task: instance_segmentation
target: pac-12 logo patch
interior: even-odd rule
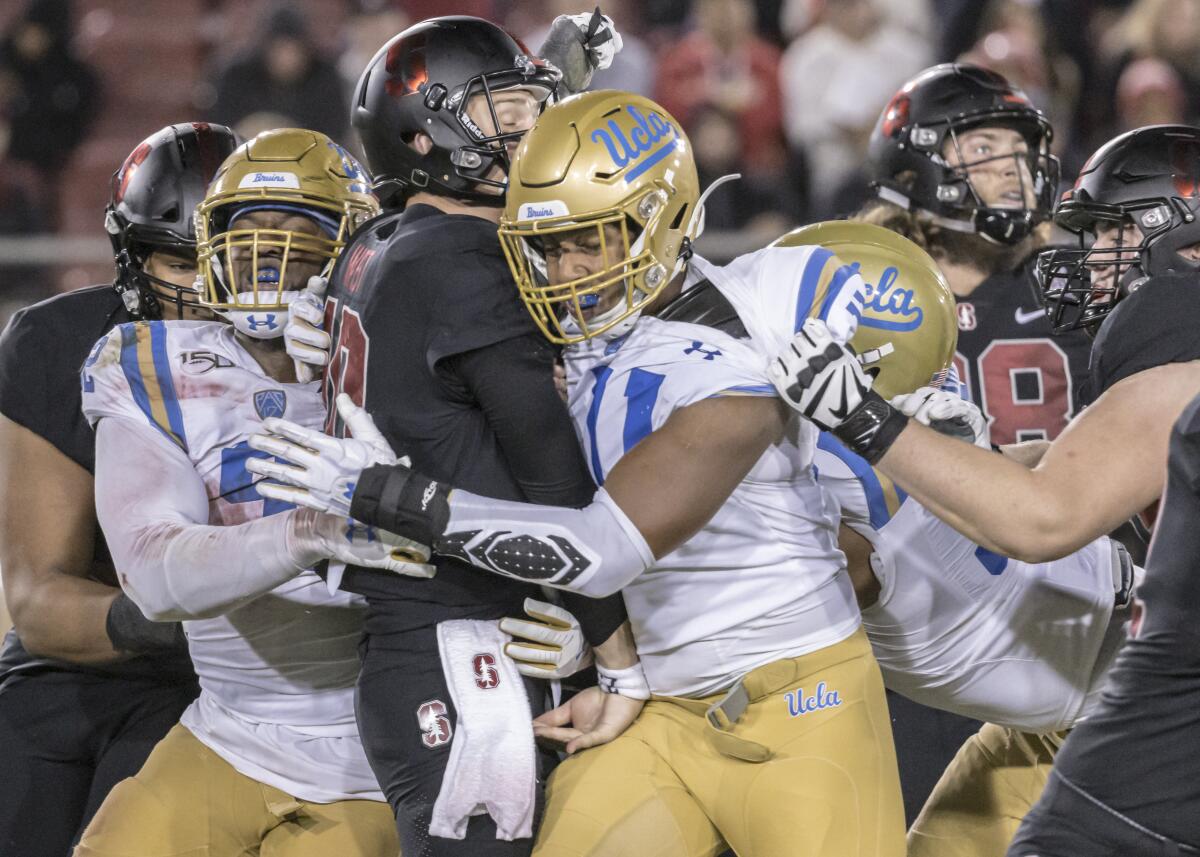
[[[256,411],[261,419],[274,418],[282,418],[286,410],[286,395],[284,391],[276,389],[259,391],[254,394],[254,404]]]
[[[421,735],[421,740],[425,747],[432,749],[451,743],[453,735],[453,729],[448,718],[448,709],[443,701],[435,699],[421,704],[417,710],[417,717]]]
[[[498,686],[500,682],[500,677],[493,654],[485,653],[474,655],[473,664],[476,685],[482,690],[492,689]]]
[[[801,716],[814,711],[841,706],[842,702],[838,691],[828,691],[825,682],[819,682],[814,694],[806,696],[803,687],[790,691],[786,695],[789,713],[793,717]]]

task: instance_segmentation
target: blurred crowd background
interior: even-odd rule
[[[881,108],[907,78],[929,64],[963,58],[996,69],[1022,88],[1052,120],[1065,181],[1071,181],[1089,152],[1117,132],[1147,124],[1195,121],[1200,111],[1200,0],[603,0],[626,42],[612,69],[597,75],[594,87],[628,89],[651,96],[675,115],[692,139],[703,185],[730,171],[744,174],[740,184],[716,193],[708,205],[708,229],[699,250],[717,260],[763,244],[790,226],[854,211],[868,194],[861,169],[868,137]],[[101,222],[111,174],[141,139],[166,124],[197,119],[224,123],[249,136],[269,127],[296,126],[318,129],[356,149],[347,106],[358,74],[385,40],[415,21],[441,14],[472,14],[500,22],[535,51],[556,14],[591,11],[586,0],[82,0],[0,0],[0,324],[18,307],[50,294],[112,279],[111,258]]]

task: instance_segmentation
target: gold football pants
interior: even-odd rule
[[[84,833],[74,857],[334,857],[397,857],[399,848],[394,819],[388,803],[368,800],[347,800],[326,804],[306,802],[241,774],[179,724],[157,745],[138,774],[115,785]]]
[[[1046,784],[1061,734],[1044,736],[1021,732],[991,724],[985,724],[979,732],[967,739],[938,782],[909,833],[909,857],[1003,857],[1023,818],[1039,798]]]
[[[812,654],[766,665],[749,673],[742,683],[750,702],[736,722],[720,730],[705,718],[706,709],[725,694],[703,699],[656,697],[648,703],[633,726],[610,744],[582,752],[561,764],[548,783],[546,812],[533,857],[710,857],[730,846],[742,857],[904,857],[904,815],[882,678],[862,630],[846,640]]]

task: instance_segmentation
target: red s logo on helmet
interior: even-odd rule
[[[1170,154],[1175,190],[1182,197],[1200,197],[1200,147],[1191,141],[1172,143]]]
[[[902,90],[895,95],[888,104],[884,113],[882,130],[885,136],[893,138],[897,137],[901,131],[909,123],[910,106],[911,100],[906,91]]]
[[[150,153],[151,147],[148,141],[144,141],[131,153],[119,171],[114,177],[113,198],[114,204],[121,202],[127,190],[129,183],[137,169],[146,159]]]

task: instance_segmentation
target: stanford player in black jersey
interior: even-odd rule
[[[1051,251],[1039,266],[1050,316],[1061,325],[1097,328],[1089,385],[1095,398],[1031,470],[1004,457],[956,443],[898,415],[857,377],[844,419],[829,420],[828,429],[860,424],[867,412],[875,429],[850,439],[851,445],[923,504],[976,543],[996,552],[1034,563],[1061,557],[1111,530],[1117,523],[1156,505],[1164,489],[1164,462],[1170,457],[1172,515],[1153,546],[1139,617],[1135,608],[1134,638],[1119,658],[1098,713],[1068,736],[1046,789],[1009,849],[1010,857],[1200,853],[1200,803],[1195,706],[1199,689],[1194,626],[1200,607],[1194,566],[1196,553],[1195,408],[1187,408],[1200,392],[1200,280],[1197,273],[1200,241],[1200,128],[1154,125],[1111,140],[1092,157],[1060,210],[1063,227],[1080,231],[1082,246],[1078,251]],[[793,377],[805,407],[822,397],[813,381],[842,368],[854,375],[855,357],[831,349],[820,355],[821,368],[805,357]]]
[[[380,200],[392,209],[356,232],[331,275],[324,322],[332,344],[325,382],[330,432],[343,432],[333,400],[342,392],[369,410],[388,442],[429,475],[487,496],[558,505],[587,505],[595,490],[568,415],[552,381],[556,355],[520,303],[496,234],[510,151],[533,122],[561,76],[499,28],[478,18],[452,17],[424,21],[392,39],[368,66],[357,88],[354,117]],[[367,755],[396,816],[404,857],[443,855],[526,855],[532,850],[532,839],[499,840],[495,821],[487,814],[470,818],[463,841],[429,835],[432,808],[441,788],[459,718],[444,675],[437,632],[439,622],[461,619],[493,620],[522,611],[523,600],[540,592],[516,581],[482,576],[460,560],[438,556],[436,577],[420,581],[360,568],[348,568],[342,586],[367,597],[369,608],[357,713]],[[594,645],[601,660],[627,643],[623,604],[618,596],[598,603],[581,597],[570,604]],[[540,712],[545,687],[529,681],[530,701]],[[438,728],[427,729],[431,711]]]
[[[140,144],[115,174],[105,224],[115,246],[116,282],[59,296],[17,312],[0,338],[0,563],[13,621],[0,661],[0,854],[61,857],[115,783],[136,773],[155,744],[176,722],[198,691],[179,624],[150,623],[119,589],[108,550],[95,518],[92,484],[94,438],[81,412],[79,372],[95,341],[116,325],[137,318],[179,317],[193,296],[196,262],[192,213],[217,167],[236,146],[234,134],[220,125],[182,124],[163,129]]]

